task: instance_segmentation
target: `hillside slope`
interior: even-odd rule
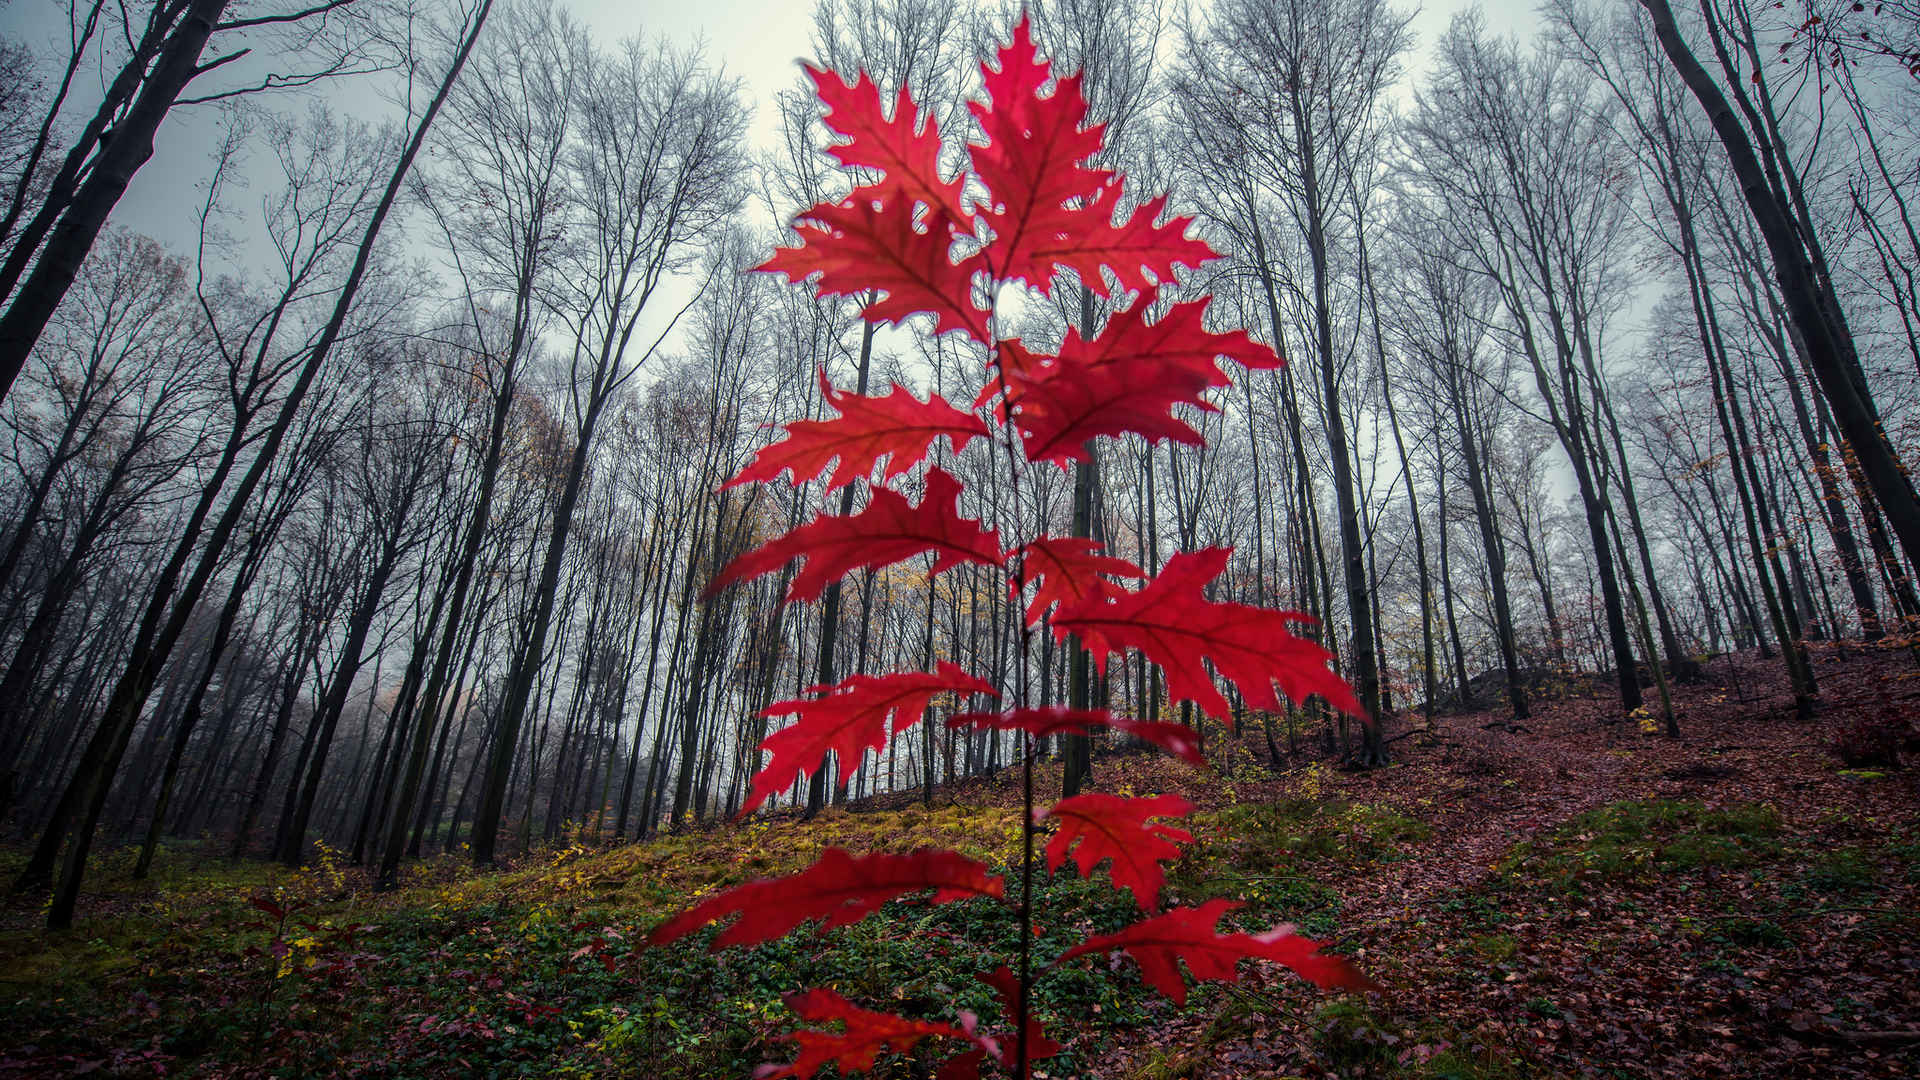
[[[1273,768],[1256,756],[1264,740],[1215,738],[1209,773],[1146,755],[1101,760],[1098,786],[1121,792],[1179,791],[1196,801],[1195,843],[1170,876],[1171,900],[1244,899],[1246,927],[1291,921],[1349,954],[1387,990],[1367,997],[1323,995],[1277,969],[1198,989],[1182,1011],[1142,991],[1129,963],[1069,965],[1040,986],[1040,1009],[1073,1044],[1035,1075],[1132,1078],[1339,1076],[1908,1076],[1920,1063],[1920,775],[1896,769],[1846,769],[1832,749],[1850,725],[1920,712],[1920,680],[1909,655],[1853,652],[1821,658],[1827,712],[1813,726],[1794,723],[1776,667],[1750,658],[1716,659],[1703,682],[1681,689],[1683,738],[1674,742],[1615,721],[1600,698],[1547,701],[1525,732],[1487,729],[1488,715],[1451,716],[1396,741],[1393,767],[1355,774],[1306,756]],[[997,1008],[974,979],[1015,932],[1009,914],[990,905],[889,906],[881,916],[821,938],[806,932],[753,950],[708,954],[697,941],[644,951],[636,943],[660,917],[723,885],[800,868],[825,846],[898,850],[938,844],[1001,863],[1017,855],[1017,791],[1005,774],[940,791],[931,810],[914,803],[714,829],[601,851],[574,845],[533,855],[502,873],[476,874],[454,859],[422,863],[398,894],[373,895],[360,875],[327,859],[300,875],[173,850],[156,880],[135,887],[110,863],[72,936],[45,938],[30,907],[8,907],[0,933],[0,1075],[399,1076],[540,1075],[747,1076],[758,1061],[785,1060],[783,990],[829,983],[852,999],[931,1016]],[[1048,880],[1039,901],[1046,951],[1125,917],[1127,903],[1097,878]],[[924,1063],[894,1061],[879,1075],[924,1076]]]

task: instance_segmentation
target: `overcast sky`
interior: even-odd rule
[[[710,60],[741,80],[756,113],[751,131],[758,143],[770,139],[773,129],[772,96],[796,83],[796,62],[810,54],[811,0],[598,0],[568,5],[604,43],[635,35],[663,35],[680,44],[704,40]],[[161,129],[155,156],[140,172],[112,221],[154,237],[178,252],[190,252],[197,232],[193,212],[198,186],[203,182],[216,127],[205,107],[177,111]],[[0,33],[50,53],[64,44],[66,17],[57,0],[0,0]],[[1453,13],[1468,6],[1468,0],[1429,2],[1414,20],[1418,44],[1408,66],[1416,77],[1424,70],[1430,46]],[[1529,36],[1537,26],[1532,0],[1489,0],[1483,4],[1495,29]],[[279,98],[278,107],[299,107],[294,97]],[[1170,13],[1180,0],[1168,0]]]

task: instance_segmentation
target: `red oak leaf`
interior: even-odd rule
[[[1003,897],[1005,883],[983,864],[952,851],[927,849],[907,854],[871,854],[856,857],[839,848],[828,848],[811,867],[787,877],[758,879],[714,895],[656,928],[647,938],[649,946],[669,943],[716,921],[738,914],[739,919],[715,937],[712,948],[763,943],[783,936],[809,920],[822,920],[823,931],[858,922],[890,900],[932,889],[931,903],[938,904],[980,896]]]
[[[1222,355],[1256,370],[1278,367],[1279,356],[1241,331],[1214,333],[1204,327],[1205,300],[1174,304],[1150,324],[1146,318],[1157,302],[1158,289],[1146,289],[1127,310],[1117,313],[1091,342],[1082,339],[1077,329],[1069,328],[1058,357],[1032,353],[1016,343],[1002,344],[999,357],[1006,394],[1019,421],[1029,460],[1064,463],[1086,459],[1085,441],[1101,435],[1139,434],[1151,440],[1170,439],[1192,446],[1202,443],[1198,432],[1174,414],[1178,404],[1209,412],[1215,408],[1203,396],[1208,389],[1231,385],[1216,363]],[[981,395],[980,405],[1001,387],[995,379]]]
[[[1007,966],[1003,965],[993,971],[979,976],[980,981],[994,989],[1001,1005],[1003,1021],[1011,1023],[1018,1014],[1018,980]],[[1029,1010],[1026,1028],[1026,1055],[1029,1061],[1055,1056],[1063,1050],[1064,1046],[1048,1037],[1041,1022]],[[981,1049],[980,1054],[1006,1065],[1013,1058],[1016,1045],[1013,1035],[992,1036],[976,1034],[975,1039]],[[950,1080],[951,1076],[977,1077],[981,1057],[969,1054],[950,1062],[957,1070],[951,1073],[943,1070],[941,1080]]]
[[[770,482],[790,468],[795,485],[813,478],[837,458],[839,464],[828,481],[828,491],[867,476],[880,458],[888,458],[884,481],[905,473],[918,463],[937,438],[948,435],[956,454],[975,437],[988,434],[984,422],[974,413],[959,410],[937,395],[922,403],[898,383],[886,394],[873,398],[833,388],[823,369],[819,377],[826,403],[841,414],[835,419],[794,421],[786,425],[786,438],[759,451],[722,489],[753,482]]]
[[[1052,76],[1049,63],[1038,59],[1028,18],[1023,17],[1013,30],[1012,42],[998,51],[996,68],[982,65],[983,86],[991,103],[969,103],[987,142],[971,145],[973,165],[991,193],[992,203],[981,214],[995,234],[983,255],[999,280],[1024,280],[1046,291],[1053,275],[1053,261],[1038,250],[1088,226],[1098,215],[1083,210],[1118,180],[1111,171],[1084,165],[1104,148],[1104,124],[1083,129],[1087,108],[1080,74],[1057,79],[1052,93],[1043,99],[1039,92]]]
[[[1316,644],[1291,634],[1288,624],[1312,621],[1307,615],[1237,604],[1207,601],[1202,589],[1225,569],[1231,549],[1213,548],[1174,556],[1155,579],[1136,592],[1114,592],[1055,613],[1053,623],[1056,634],[1077,633],[1103,673],[1109,652],[1133,647],[1165,669],[1169,698],[1190,700],[1214,717],[1225,718],[1230,710],[1202,660],[1207,660],[1238,687],[1248,704],[1259,709],[1279,709],[1275,686],[1297,703],[1316,692],[1342,710],[1367,720],[1350,688],[1326,664],[1332,655]]]
[[[1129,561],[1099,553],[1104,550],[1100,543],[1091,539],[1067,537],[1041,537],[1020,549],[1025,577],[1035,584],[1035,594],[1025,613],[1029,625],[1038,625],[1044,613],[1056,604],[1067,608],[1093,594],[1104,595],[1112,586],[1107,577],[1145,578],[1145,574]]]
[[[1096,202],[1051,233],[1038,231],[1028,245],[1031,259],[1038,264],[1071,268],[1086,286],[1102,298],[1111,295],[1102,268],[1112,271],[1123,292],[1173,282],[1175,263],[1197,268],[1203,262],[1220,257],[1206,242],[1185,236],[1192,217],[1174,217],[1163,224],[1155,223],[1164,210],[1168,197],[1163,194],[1135,208],[1117,227],[1109,221],[1107,204]],[[1117,192],[1118,184],[1103,190]],[[1152,274],[1151,281],[1142,271]]]
[[[1185,404],[1204,411],[1216,411],[1202,396],[1211,383],[1208,376],[1192,369],[1138,357],[1095,364],[1063,353],[1036,378],[1008,375],[1012,407],[1029,461],[1061,464],[1088,460],[1087,442],[1098,436],[1139,435],[1153,442],[1170,440],[1191,446],[1203,446],[1204,440],[1189,424],[1172,414],[1174,406]]]
[[[777,702],[761,714],[770,717],[797,713],[798,721],[763,738],[759,747],[772,755],[768,765],[758,771],[738,817],[745,817],[770,797],[786,789],[802,773],[810,774],[822,766],[829,752],[837,758],[842,777],[858,770],[864,751],[884,748],[890,727],[895,736],[919,721],[932,698],[947,692],[998,695],[996,689],[950,662],[940,661],[937,673],[906,672],[882,676],[854,675],[830,687],[817,686],[810,689],[823,697]]]
[[[754,1072],[755,1080],[772,1080],[789,1077],[808,1080],[821,1068],[832,1063],[843,1075],[871,1069],[881,1051],[905,1053],[922,1040],[929,1037],[972,1038],[966,1030],[949,1024],[916,1020],[859,1008],[829,988],[785,994],[782,999],[793,1013],[811,1023],[844,1023],[844,1032],[800,1030],[787,1037],[799,1047],[795,1062],[785,1066],[763,1066]]]
[[[732,583],[776,571],[795,558],[805,558],[804,568],[794,576],[787,593],[788,601],[808,601],[818,598],[829,584],[856,568],[877,568],[931,551],[936,553],[933,575],[966,561],[998,566],[1003,557],[994,533],[958,514],[959,481],[938,467],[926,474],[925,491],[918,506],[910,505],[904,496],[887,488],[873,487],[871,500],[863,510],[847,516],[823,515],[732,560],[707,587],[710,594]]]
[[[1084,342],[1071,328],[1062,349],[1063,355],[1083,356],[1088,363],[1118,362],[1132,358],[1151,359],[1206,374],[1210,386],[1223,387],[1230,384],[1217,368],[1216,359],[1225,356],[1252,370],[1279,368],[1282,362],[1273,349],[1253,339],[1242,329],[1216,333],[1205,328],[1205,312],[1211,301],[1206,299],[1173,303],[1149,323],[1159,295],[1157,289],[1146,289],[1127,309],[1115,313],[1091,342]]]
[[[1038,737],[1066,734],[1088,734],[1100,728],[1109,728],[1148,742],[1195,766],[1206,767],[1196,733],[1185,725],[1161,721],[1144,721],[1095,709],[1078,710],[1055,706],[1017,709],[1006,713],[961,713],[949,717],[946,723],[950,728],[973,727],[999,731],[1022,730]]]
[[[1179,843],[1191,842],[1192,834],[1172,826],[1150,823],[1148,819],[1179,817],[1191,812],[1194,805],[1177,794],[1143,798],[1127,798],[1101,793],[1089,793],[1064,799],[1042,814],[1060,823],[1045,848],[1049,873],[1071,860],[1085,877],[1103,860],[1111,859],[1109,878],[1116,887],[1130,890],[1142,910],[1154,910],[1163,880],[1162,862],[1180,857]]]
[[[983,1050],[977,1048],[956,1056],[943,1063],[936,1075],[936,1080],[979,1080],[981,1069],[989,1055]]]
[[[818,274],[817,295],[871,296],[876,289],[885,296],[868,300],[861,314],[869,323],[898,323],[918,312],[934,314],[936,334],[959,329],[987,345],[986,314],[973,304],[973,276],[985,267],[977,252],[956,263],[949,257],[954,237],[950,227],[935,219],[923,230],[916,222],[912,205],[904,201],[878,203],[852,198],[840,204],[820,204],[800,215],[794,223],[802,246],[777,248],[770,259],[756,269],[783,273],[795,283]]]
[[[1062,954],[1059,961],[1121,949],[1131,955],[1140,967],[1144,981],[1178,1005],[1184,1004],[1187,990],[1178,965],[1182,960],[1196,981],[1238,981],[1237,962],[1244,958],[1267,959],[1288,967],[1320,987],[1367,990],[1379,988],[1339,956],[1319,954],[1319,944],[1279,927],[1263,935],[1218,934],[1215,929],[1221,917],[1241,903],[1217,898],[1196,908],[1179,908],[1143,921],[1114,934],[1094,937]]]
[[[917,200],[930,208],[933,224],[964,221],[970,216],[962,198],[963,179],[943,180],[940,175],[941,142],[936,119],[929,110],[921,128],[920,111],[903,86],[897,94],[891,117],[885,115],[879,88],[864,71],[851,86],[834,73],[806,65],[806,69],[816,85],[819,100],[828,107],[823,123],[851,141],[828,149],[843,165],[881,170],[884,178],[860,189],[853,198],[857,203],[866,199],[909,207]]]

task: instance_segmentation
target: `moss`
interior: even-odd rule
[[[1403,1040],[1364,1004],[1350,1000],[1335,1000],[1322,1005],[1315,1014],[1320,1046],[1336,1073],[1346,1075],[1378,1069],[1390,1065],[1397,1056],[1394,1047]]]
[[[1509,934],[1486,934],[1469,939],[1464,949],[1475,958],[1485,963],[1494,964],[1509,962],[1518,952],[1518,940]]]
[[[1229,858],[1238,865],[1266,867],[1278,863],[1330,862],[1350,865],[1404,858],[1406,848],[1431,838],[1431,826],[1387,805],[1350,803],[1339,800],[1291,799],[1268,805],[1240,805],[1194,817],[1204,830],[1209,825],[1231,838],[1233,849]]]
[[[1889,854],[1903,870],[1905,879],[1909,883],[1920,882],[1920,843],[1907,842],[1891,845],[1888,850]]]
[[[1806,887],[1817,892],[1831,894],[1843,894],[1874,888],[1879,877],[1878,869],[1866,853],[1856,848],[1842,848],[1830,852],[1816,860],[1801,878]]]
[[[1614,880],[1652,875],[1657,871],[1680,873],[1751,866],[1777,856],[1782,848],[1776,839],[1783,827],[1778,810],[1769,804],[1736,804],[1712,809],[1695,802],[1670,800],[1629,800],[1605,806],[1575,818],[1547,837],[1515,846],[1496,867],[1498,877],[1511,884],[1536,884],[1574,894],[1583,879]]]
[[[1744,916],[1729,916],[1716,920],[1709,931],[1713,938],[1735,945],[1772,948],[1790,945],[1793,939],[1790,934],[1776,923],[1769,920]]]
[[[1231,994],[1213,1011],[1202,1037],[1203,1044],[1210,1046],[1249,1034],[1257,1028],[1259,1019],[1267,1012],[1254,997],[1242,994]]]
[[[1476,1056],[1457,1049],[1448,1049],[1435,1054],[1420,1066],[1416,1075],[1426,1080],[1515,1080],[1528,1074],[1512,1060],[1488,1054]]]
[[[1737,804],[1697,813],[1696,828],[1701,832],[1717,835],[1755,838],[1776,836],[1782,831],[1783,823],[1778,809],[1770,804]]]
[[[1760,853],[1744,845],[1731,836],[1688,834],[1679,836],[1660,850],[1659,860],[1663,865],[1682,870],[1696,870],[1708,867],[1723,868],[1735,868],[1751,865],[1759,860]]]
[[[1203,1064],[1201,1057],[1189,1052],[1164,1048],[1157,1048],[1148,1055],[1147,1059],[1131,1071],[1129,1080],[1189,1080],[1199,1075]]]

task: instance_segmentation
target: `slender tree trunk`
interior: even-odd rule
[[[826,686],[835,683],[835,657],[841,601],[841,582],[836,580],[828,585],[822,604],[822,616],[816,685]],[[826,806],[828,762],[824,755],[821,764],[810,776],[804,817],[811,818]],[[855,392],[863,395],[867,392],[872,345],[875,329],[874,324],[864,321]],[[849,484],[842,492],[838,514],[844,517],[852,513],[854,486]]]
[[[1920,566],[1920,495],[1883,429],[1850,333],[1839,317],[1839,303],[1811,266],[1805,245],[1813,242],[1813,231],[1795,220],[1775,194],[1749,136],[1723,92],[1683,40],[1667,0],[1639,0],[1651,17],[1656,37],[1684,83],[1700,103],[1725,150],[1743,196],[1767,246],[1784,304],[1805,346],[1809,362],[1838,424],[1902,547],[1908,567]]]
[[[1082,448],[1086,459],[1076,463],[1072,475],[1072,500],[1070,536],[1083,539],[1092,537],[1094,492],[1098,481],[1098,461],[1096,448],[1090,439]],[[1092,781],[1091,736],[1086,734],[1067,734],[1062,741],[1062,797],[1073,797]],[[1093,707],[1091,656],[1077,635],[1070,635],[1066,643],[1069,667],[1068,682],[1068,706],[1078,711]],[[1091,289],[1084,283],[1080,286],[1079,329],[1081,339],[1091,341],[1095,335],[1095,305]]]
[[[4,398],[55,311],[73,283],[98,234],[138,170],[152,156],[156,131],[187,85],[201,73],[200,57],[229,0],[191,0],[143,76],[131,60],[119,78],[134,72],[141,85],[127,112],[112,129],[93,132],[101,147],[86,168],[85,178],[48,234],[37,260],[0,318],[0,399]],[[24,240],[16,243],[16,253],[33,254]]]

